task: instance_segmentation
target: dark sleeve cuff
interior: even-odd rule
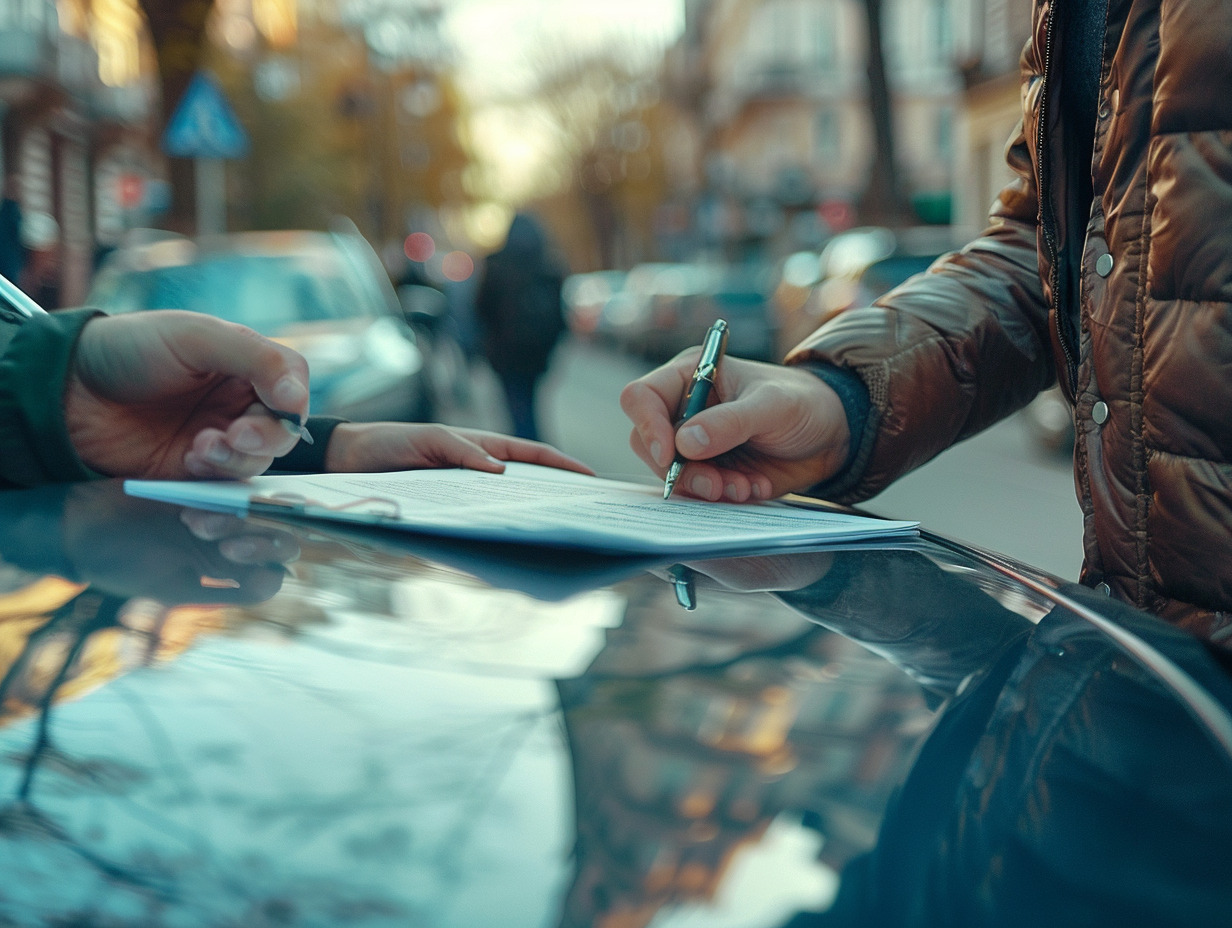
[[[275,472],[320,473],[325,472],[325,456],[334,428],[347,420],[334,417],[318,416],[309,418],[305,425],[313,440],[312,445],[302,440],[287,454],[275,460],[270,470]]]
[[[81,331],[89,320],[102,313],[93,309],[74,309],[27,318],[20,323],[0,358],[0,479],[0,485],[25,486],[90,479],[98,476],[82,463],[68,437],[64,414],[64,391],[74,351]]]
[[[871,401],[867,385],[853,370],[822,362],[810,361],[793,365],[813,373],[829,385],[837,394],[845,413],[851,437],[848,455],[841,469],[833,477],[801,492],[805,495],[837,501],[859,482],[872,451],[878,417]]]

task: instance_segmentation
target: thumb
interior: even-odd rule
[[[752,436],[757,425],[752,404],[741,397],[709,407],[686,422],[676,433],[676,447],[684,457],[694,460],[702,460],[712,458],[727,452],[745,443]]]

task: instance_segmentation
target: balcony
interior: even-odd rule
[[[121,125],[135,126],[144,124],[153,112],[152,90],[139,83],[118,87],[100,84],[91,96],[91,114],[100,121]]]
[[[78,37],[61,34],[58,41],[56,76],[61,87],[70,94],[82,100],[87,100],[97,92],[101,85],[97,52],[89,42]]]

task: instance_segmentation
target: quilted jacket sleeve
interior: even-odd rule
[[[845,504],[863,501],[953,444],[976,433],[1022,407],[1055,379],[1046,300],[1040,278],[1036,236],[1038,203],[1029,149],[1020,124],[1007,148],[1007,158],[1018,179],[1005,188],[994,205],[987,230],[962,250],[939,259],[932,267],[869,306],[844,313],[817,330],[788,355],[787,364],[826,363],[854,371],[867,385],[871,408],[855,454],[845,471],[812,492]]]

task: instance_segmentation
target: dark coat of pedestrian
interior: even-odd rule
[[[484,354],[503,384],[516,436],[537,440],[540,434],[535,409],[540,381],[548,368],[552,353],[566,329],[561,301],[563,268],[554,256],[545,232],[532,217],[520,213],[513,219],[505,245],[487,258],[475,303],[476,317],[482,332]]]

